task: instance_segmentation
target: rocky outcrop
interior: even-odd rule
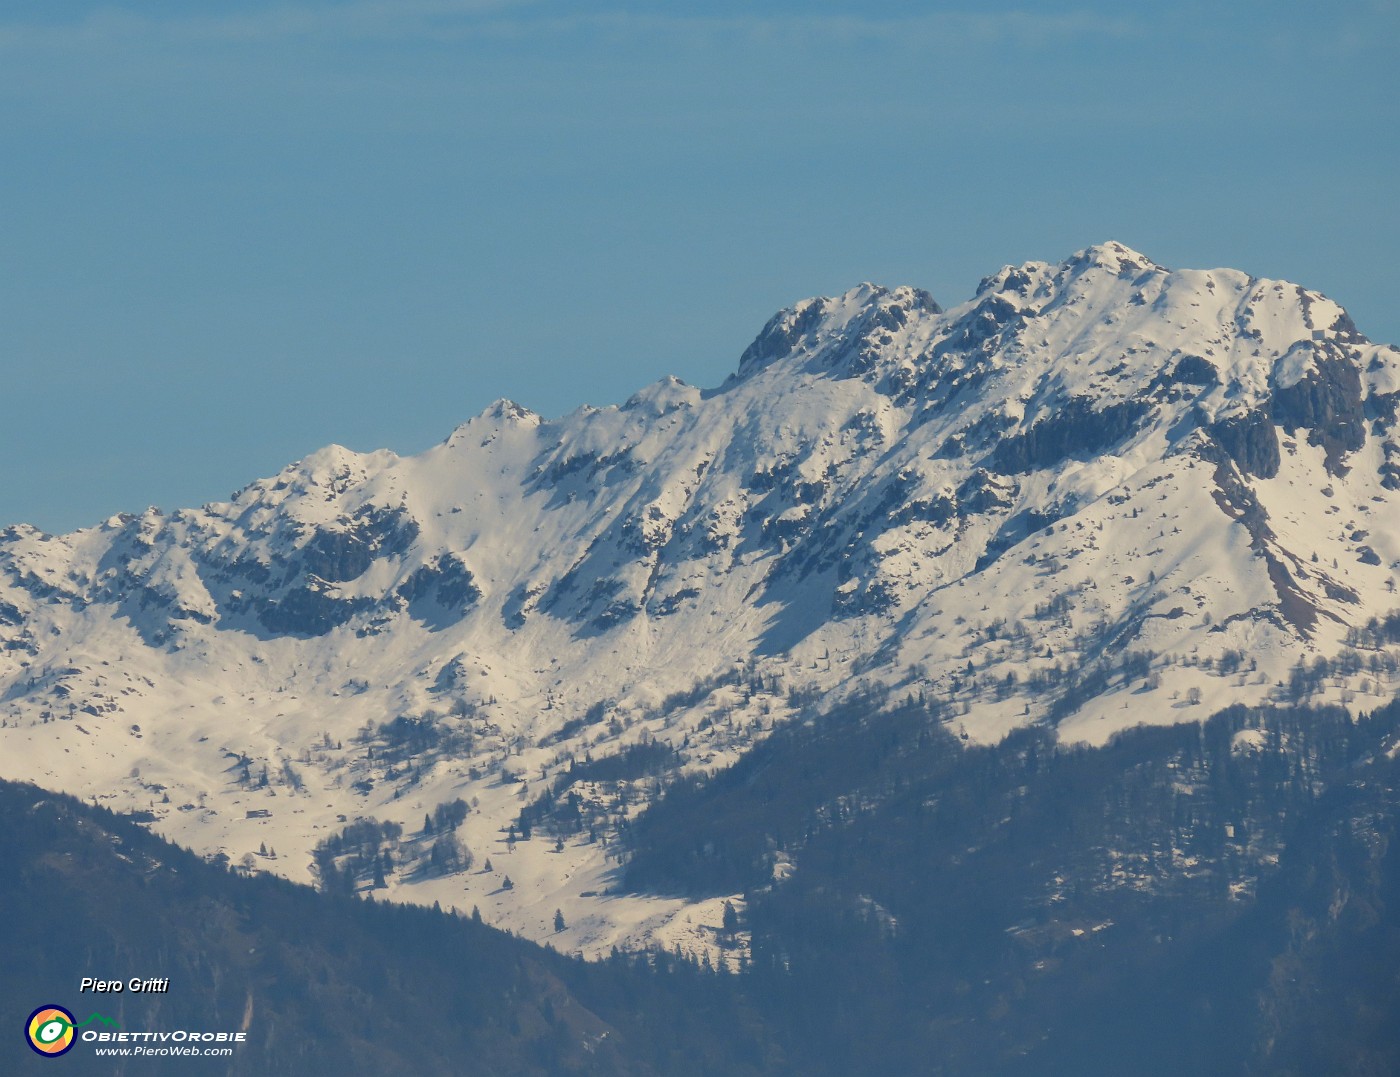
[[[1003,439],[990,456],[991,466],[1005,474],[1017,474],[1050,467],[1072,456],[1087,456],[1098,453],[1124,439],[1148,412],[1148,405],[1140,400],[1131,400],[1097,409],[1094,400],[1086,397],[1072,397],[1061,406],[1036,421],[1024,433]]]
[[[1240,416],[1231,417],[1210,425],[1206,431],[1243,472],[1262,478],[1273,478],[1278,472],[1281,460],[1279,443],[1274,424],[1268,416],[1258,411],[1252,411]]]
[[[1308,431],[1308,443],[1324,448],[1328,473],[1335,475],[1342,473],[1345,455],[1362,447],[1366,435],[1360,376],[1357,364],[1343,350],[1315,345],[1312,368],[1293,384],[1275,388],[1272,400],[1273,420],[1289,434],[1300,428]]]

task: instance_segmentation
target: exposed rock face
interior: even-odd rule
[[[330,582],[346,582],[359,578],[374,562],[376,557],[401,555],[411,546],[418,534],[418,525],[403,509],[389,510],[367,507],[341,528],[317,528],[300,550],[301,571]]]
[[[1275,426],[1268,416],[1258,411],[1252,411],[1242,416],[1234,416],[1214,423],[1208,429],[1209,434],[1226,452],[1242,471],[1260,478],[1273,478],[1278,472],[1281,460],[1279,444]]]
[[[459,619],[482,595],[473,575],[461,556],[449,552],[435,557],[412,572],[397,589],[397,594],[407,601],[410,614],[430,627],[443,628]]]
[[[1185,355],[1178,362],[1168,379],[1172,383],[1208,387],[1219,384],[1220,378],[1219,373],[1215,366],[1201,356],[1193,355]]]
[[[1072,397],[1062,405],[1047,409],[1050,413],[1033,423],[1024,433],[1002,439],[992,456],[998,470],[1013,474],[1051,467],[1071,457],[1091,457],[1124,439],[1148,410],[1148,405],[1141,400],[1124,401],[1096,410],[1092,398]]]
[[[1312,368],[1298,381],[1275,389],[1272,400],[1272,411],[1275,422],[1290,434],[1299,428],[1307,430],[1309,443],[1324,447],[1327,470],[1336,475],[1342,467],[1345,455],[1361,448],[1366,439],[1365,418],[1360,372],[1355,357],[1335,346],[1315,348]]]

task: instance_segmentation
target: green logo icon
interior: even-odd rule
[[[108,1027],[117,1027],[115,1020],[96,1013],[91,1014],[84,1022],[76,1023],[73,1014],[62,1006],[47,1004],[32,1012],[26,1023],[27,1041],[32,1050],[45,1057],[56,1057],[69,1051],[77,1040],[77,1030],[95,1022]]]

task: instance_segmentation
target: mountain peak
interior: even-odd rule
[[[1141,253],[1117,241],[1110,240],[1102,243],[1091,245],[1075,253],[1064,264],[1068,266],[1090,265],[1113,269],[1117,271],[1132,267],[1138,270],[1154,269],[1159,270],[1163,268]]]
[[[775,314],[741,356],[737,371],[730,381],[742,380],[780,360],[796,356],[823,356],[825,368],[838,376],[870,370],[880,347],[889,344],[897,333],[914,321],[940,318],[945,312],[927,291],[906,285],[892,288],[864,281],[839,296],[807,298]],[[1141,253],[1113,239],[1084,248],[1057,265],[1037,261],[1005,266],[979,283],[973,301],[992,293],[1021,298],[1009,300],[1017,307],[1045,307],[1080,278],[1106,270],[1115,278],[1132,281],[1147,271],[1165,276],[1169,272]]]
[[[1053,725],[1066,740],[1099,740],[1136,723],[1190,721],[1228,703],[1265,704],[1306,683],[1326,703],[1375,691],[1373,673],[1306,679],[1399,605],[1400,351],[1364,342],[1335,303],[1295,285],[1226,270],[1168,270],[1111,241],[1059,262],[1004,267],[947,312],[921,289],[870,284],[797,303],[772,317],[721,391],[706,393],[664,378],[618,406],[583,409],[550,424],[501,399],[426,454],[406,459],[331,446],[248,488],[235,505],[124,520],[55,541],[15,528],[0,539],[0,770],[147,810],[178,840],[240,856],[275,828],[285,870],[299,870],[339,815],[415,826],[435,804],[470,799],[464,844],[485,850],[568,779],[606,837],[613,793],[568,762],[590,756],[615,775],[725,765],[811,701],[857,694],[935,699],[966,739],[991,742],[1028,723]],[[390,893],[428,902],[476,902],[514,930],[549,934],[530,910],[570,903],[571,943],[601,952],[665,908],[579,900],[612,886],[607,843],[571,842],[546,856],[522,840],[508,898],[490,873],[399,875]],[[49,722],[72,720],[71,752],[55,752]],[[151,790],[169,788],[172,805],[151,807]]]
[[[836,297],[808,298],[774,315],[742,355],[737,372],[731,380],[743,380],[776,361],[798,355],[821,360],[827,368],[839,373],[848,368],[841,360],[854,356],[858,367],[871,358],[872,349],[889,342],[891,334],[920,319],[939,316],[944,310],[927,291],[907,285],[892,288],[866,282]]]
[[[476,415],[456,427],[443,442],[444,446],[454,446],[459,444],[470,434],[486,430],[498,430],[506,428],[531,428],[539,426],[543,420],[538,414],[510,399],[502,397],[497,399]]]
[[[498,398],[483,411],[482,416],[499,422],[529,426],[538,425],[540,417],[529,409],[508,398]]]
[[[669,375],[636,392],[623,405],[622,410],[641,410],[658,417],[679,408],[692,406],[700,400],[701,394],[698,389],[673,376]]]

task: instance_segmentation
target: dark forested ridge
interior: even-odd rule
[[[742,984],[660,958],[586,965],[474,922],[425,908],[382,904],[314,891],[270,876],[240,877],[158,839],[128,819],[31,786],[0,782],[0,898],[5,958],[0,970],[0,1010],[10,1030],[0,1051],[0,1073],[13,1074],[51,1065],[69,1072],[128,1072],[379,1075],[734,1074],[784,1072],[779,1057],[741,1005]],[[45,1002],[105,1014],[128,1030],[247,1029],[250,1036],[231,1061],[178,1058],[129,1060],[126,1071],[80,1042],[59,1062],[42,1061],[26,1047],[21,1027],[29,1012]],[[170,977],[168,994],[79,995],[80,978]]]
[[[203,1070],[241,1074],[1122,1074],[1400,1073],[1400,845],[1396,844],[1400,702],[1359,718],[1338,708],[1230,709],[1201,724],[1131,731],[1102,749],[1063,747],[1048,730],[1022,730],[995,747],[965,746],[945,730],[938,711],[914,702],[882,712],[869,700],[781,729],[728,771],[678,786],[631,824],[630,884],[660,890],[747,894],[730,928],[728,976],[661,953],[588,965],[437,910],[385,905],[260,877],[244,878],[163,842],[129,820],[28,785],[0,784],[0,902],[6,941],[0,1000],[14,1027],[41,1001],[103,1011],[129,1028],[247,1027],[251,1037],[232,1062],[208,1062]],[[77,996],[80,976],[169,975],[169,995]],[[4,1072],[40,1065],[17,1035],[5,1051]],[[73,1072],[115,1073],[79,1045],[65,1060]],[[190,1072],[190,1060],[141,1061],[164,1072]]]
[[[1230,709],[1203,723],[1130,731],[1102,749],[1063,747],[1048,730],[1025,729],[995,747],[963,747],[923,706],[910,704],[878,717],[856,706],[780,731],[728,771],[677,788],[632,825],[631,884],[694,893],[746,889],[753,992],[814,1050],[806,1065],[868,1073],[1400,1073],[1400,857],[1396,842],[1400,702],[1358,720],[1339,708]]]

